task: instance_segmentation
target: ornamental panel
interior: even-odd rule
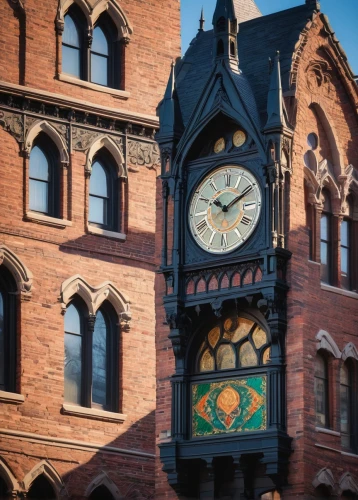
[[[200,437],[231,433],[237,433],[263,431],[267,429],[266,390],[266,376],[240,378],[219,382],[192,384],[192,437]]]

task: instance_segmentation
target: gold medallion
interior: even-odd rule
[[[246,136],[245,132],[241,130],[238,130],[234,133],[233,138],[233,143],[235,147],[240,147],[244,144],[246,140]]]
[[[216,154],[222,152],[225,148],[225,139],[223,138],[221,138],[217,140],[214,146],[214,151]]]

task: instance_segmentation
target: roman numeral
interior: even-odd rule
[[[230,187],[231,181],[231,175],[229,174],[225,174],[225,185],[226,187]]]
[[[203,236],[208,229],[208,225],[207,224],[206,219],[202,219],[196,226],[198,234],[201,236]]]
[[[202,196],[198,199],[207,203],[209,203],[210,200],[207,198]]]
[[[227,238],[227,234],[225,233],[224,232],[221,236],[221,247],[227,247],[228,245]]]
[[[218,189],[214,181],[212,180],[209,185],[210,185],[210,186],[213,190],[215,192],[219,191],[218,190]]]
[[[240,232],[236,227],[235,230],[234,230],[239,239],[241,239],[241,233]]]
[[[212,245],[214,238],[216,234],[216,233],[217,232],[213,231],[209,241],[209,245]]]
[[[241,221],[244,225],[249,225],[251,223],[252,219],[252,217],[245,215],[244,215]]]
[[[195,214],[195,216],[205,216],[207,215],[207,211],[206,210]]]
[[[254,201],[250,202],[244,203],[243,208],[243,210],[254,210],[256,206],[256,201]]]
[[[236,183],[234,187],[236,188],[234,189],[237,189],[241,181],[242,177],[240,174],[239,176]]]

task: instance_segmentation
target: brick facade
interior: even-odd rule
[[[171,62],[179,53],[179,1],[157,2],[146,10],[140,1],[124,0],[119,3],[134,30],[125,52],[125,94],[97,90],[58,79],[61,37],[55,30],[58,6],[57,0],[40,3],[28,0],[22,3],[2,1],[0,7],[0,38],[3,48],[0,58],[0,129],[1,157],[0,208],[0,254],[5,247],[33,274],[31,291],[18,295],[17,356],[16,393],[11,404],[2,391],[0,399],[0,475],[15,498],[22,498],[40,472],[47,478],[58,498],[87,498],[97,485],[105,485],[114,498],[153,498],[154,486],[155,334],[154,283],[156,265],[154,251],[156,208],[155,200],[158,153],[152,136],[157,126],[156,107],[163,94]],[[128,325],[120,317],[119,376],[120,419],[105,414],[85,416],[66,412],[64,408],[64,306],[59,299],[62,283],[79,274],[92,290],[107,281],[130,302],[131,319]],[[121,234],[125,232],[126,240],[91,233],[87,223],[89,178],[87,157],[90,145],[104,136],[119,144],[118,154],[123,154],[127,178],[123,183]],[[70,161],[60,168],[61,196],[60,204],[61,220],[50,221],[28,215],[28,154],[24,140],[31,126],[44,121],[58,131]],[[165,43],[158,33],[165,24],[167,37]],[[72,2],[62,2],[65,12]]]

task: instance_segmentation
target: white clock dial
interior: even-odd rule
[[[228,166],[219,168],[206,177],[199,185],[193,195],[190,203],[189,224],[193,237],[200,247],[211,253],[227,253],[239,247],[250,237],[258,222],[261,210],[261,192],[257,181],[253,174],[243,167],[237,166]]]

